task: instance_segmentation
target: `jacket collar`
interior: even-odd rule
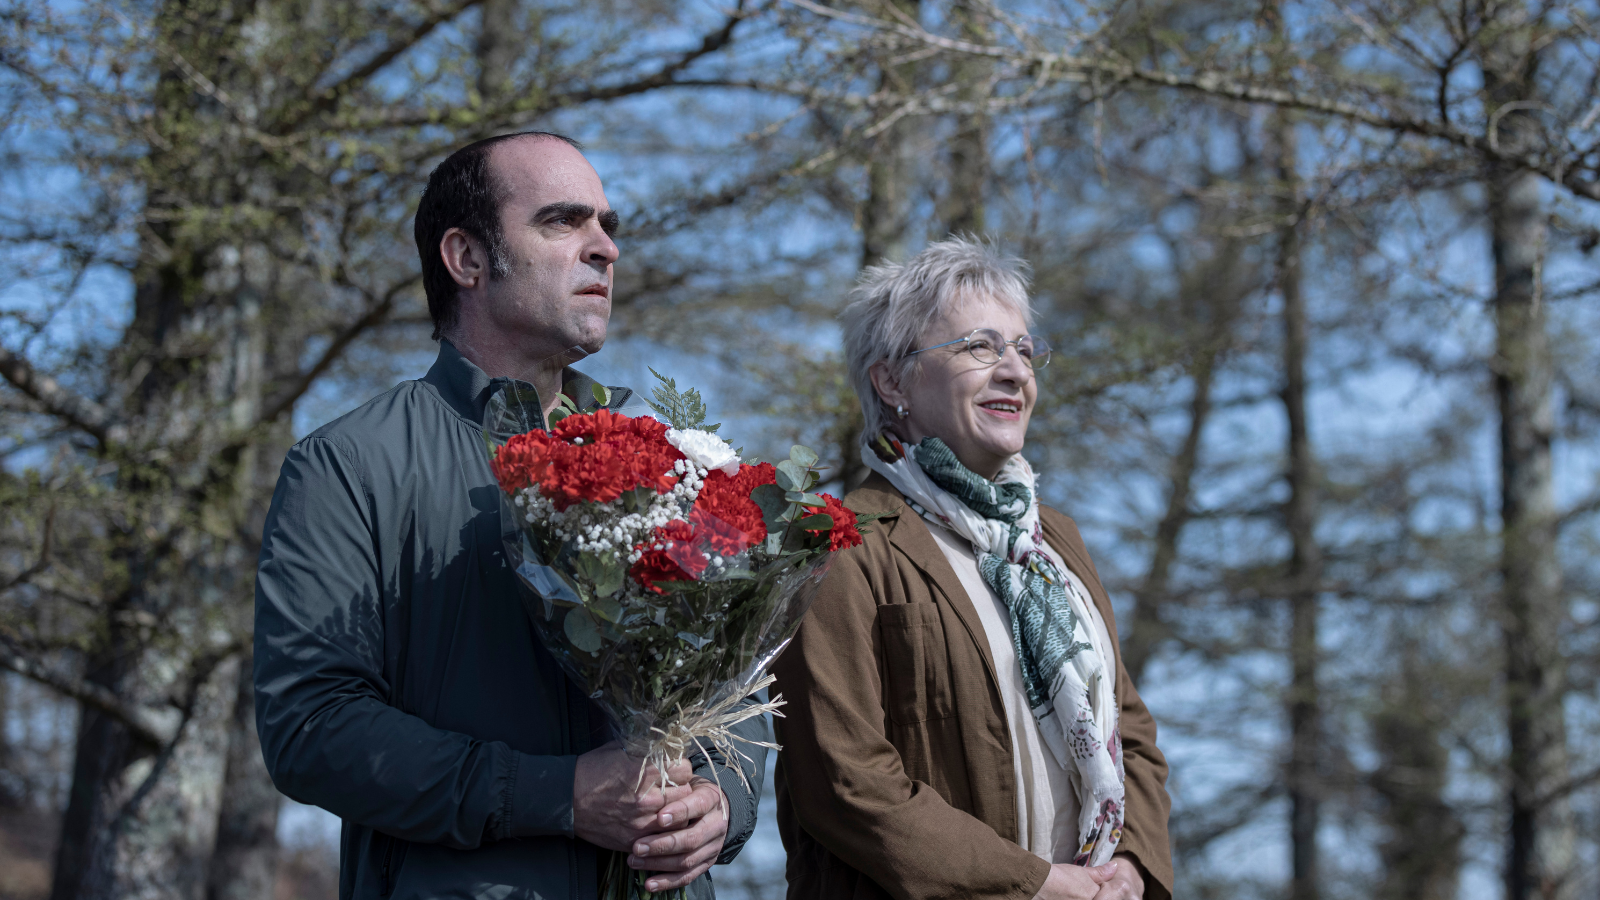
[[[943,594],[977,646],[993,683],[999,685],[986,633],[972,601],[964,590],[952,591],[945,587],[961,583],[923,518],[909,511],[902,494],[882,475],[874,471],[850,497],[850,507],[859,513],[878,513],[883,516],[871,527],[883,529],[888,540],[925,574],[936,590]],[[1087,588],[1113,640],[1113,678],[1120,663],[1120,643],[1116,639],[1114,613],[1107,595],[1070,519],[1053,509],[1041,505],[1040,519],[1047,543]]]
[[[998,688],[999,682],[987,636],[976,608],[965,590],[960,589],[960,580],[923,519],[909,510],[903,496],[882,474],[874,471],[850,497],[850,507],[859,513],[877,513],[882,516],[871,527],[883,529],[887,540],[921,571],[934,589],[941,594],[962,623],[979,652],[992,685]]]
[[[422,380],[435,388],[443,401],[462,418],[478,426],[483,424],[489,400],[494,393],[514,381],[504,377],[492,378],[464,356],[448,339],[441,339],[438,358]],[[562,373],[562,393],[574,400],[580,410],[587,411],[599,405],[592,393],[596,380],[568,366]],[[633,397],[629,388],[612,386],[609,408],[619,409]],[[531,384],[517,381],[518,390],[530,392],[536,399],[537,393]]]
[[[481,425],[490,396],[497,387],[489,376],[469,360],[447,339],[441,339],[439,353],[434,364],[422,380],[434,386],[443,401],[460,416],[470,422]],[[502,384],[507,380],[499,379]]]

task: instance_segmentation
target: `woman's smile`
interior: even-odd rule
[[[980,408],[990,415],[1003,420],[1014,421],[1019,419],[1023,404],[1019,401],[1013,400],[994,400],[992,401],[985,401],[978,404]]]

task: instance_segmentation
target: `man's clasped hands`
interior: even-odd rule
[[[690,764],[683,759],[667,768],[668,787],[662,788],[658,769],[646,765],[641,779],[640,759],[628,756],[615,741],[578,757],[574,780],[574,831],[578,837],[600,847],[629,853],[630,867],[654,873],[644,887],[654,893],[685,886],[709,869],[721,852],[728,826],[722,790],[712,781],[692,775]]]

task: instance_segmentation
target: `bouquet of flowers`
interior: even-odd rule
[[[782,705],[742,702],[773,681],[765,670],[792,637],[827,568],[830,552],[860,544],[857,516],[836,498],[813,490],[820,481],[816,453],[798,445],[778,464],[747,462],[705,422],[705,407],[697,391],[679,392],[673,381],[656,374],[661,382],[650,405],[661,420],[608,410],[609,391],[595,386],[596,410],[581,413],[565,398],[544,430],[537,398],[509,386],[491,401],[490,462],[502,492],[506,549],[542,643],[606,713],[628,752],[662,772],[696,748],[715,747],[729,763],[740,755],[731,726]],[[644,897],[644,873],[630,873],[620,852],[609,862],[601,896],[611,898]]]

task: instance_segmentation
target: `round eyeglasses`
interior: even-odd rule
[[[1050,345],[1042,336],[1024,335],[1012,341],[1006,341],[999,332],[989,328],[978,328],[966,336],[944,343],[911,351],[910,355],[965,342],[967,352],[982,365],[993,365],[1000,362],[1008,346],[1015,347],[1022,360],[1035,370],[1044,368],[1048,364],[1051,353]]]

